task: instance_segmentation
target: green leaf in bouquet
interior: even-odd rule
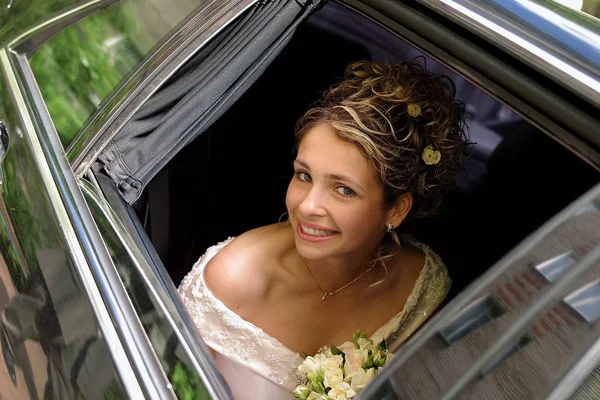
[[[332,344],[331,347],[331,351],[333,355],[344,355],[344,352],[342,351],[336,346]]]
[[[343,362],[344,364],[346,360],[345,357],[345,353],[336,346],[332,344],[331,347],[331,351],[333,355],[341,355],[343,360]]]
[[[356,348],[358,349],[359,348],[358,341],[359,337],[360,339],[360,329],[355,333],[353,335],[353,342]]]
[[[358,345],[358,340],[362,338],[365,339],[369,340],[367,334],[362,334],[361,336],[360,329],[358,329],[356,333],[353,334],[353,340],[354,344],[357,349],[360,348],[359,343]]]
[[[376,350],[384,351],[385,353],[386,349],[386,346],[385,339],[382,339],[376,347]]]

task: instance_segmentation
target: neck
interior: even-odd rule
[[[306,259],[304,260],[314,278],[318,283],[322,290],[328,293],[334,292],[350,282],[365,272],[368,268],[372,266],[373,256],[377,248],[370,251],[352,252],[354,253],[343,256],[312,260]],[[359,286],[358,280],[352,286]]]

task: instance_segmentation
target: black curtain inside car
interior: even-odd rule
[[[319,0],[305,2],[289,0],[270,0],[260,2],[231,24],[205,47],[158,91],[144,105],[117,134],[100,155],[94,169],[103,171],[111,177],[123,199],[130,205],[137,200],[148,183],[181,149],[201,134],[227,110],[257,79],[287,43],[297,27],[319,4]],[[255,134],[249,125],[248,135]],[[265,101],[278,101],[275,99],[265,99]]]

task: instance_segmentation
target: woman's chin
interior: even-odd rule
[[[297,236],[295,242],[297,251],[303,258],[312,260],[325,258],[333,255],[336,253],[334,244],[333,240],[329,241],[318,241],[316,242],[303,240]]]

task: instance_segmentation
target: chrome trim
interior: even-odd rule
[[[455,317],[466,307],[480,296],[482,287],[491,287],[493,283],[509,270],[513,264],[527,255],[534,247],[566,221],[579,212],[590,203],[597,201],[600,196],[600,183],[571,204],[564,210],[546,222],[535,232],[520,243],[481,276],[475,280],[464,290],[460,293],[440,312],[435,315],[420,329],[420,333],[409,338],[396,353],[390,365],[377,374],[371,383],[361,393],[361,398],[370,399],[375,393],[376,388],[380,387],[387,380],[392,378],[396,370],[422,347],[435,335],[442,329],[450,324]],[[578,272],[576,268],[571,271]]]
[[[600,105],[600,82],[597,77],[591,76],[535,43],[532,39],[519,36],[513,30],[524,33],[508,21],[502,20],[501,16],[495,15],[490,11],[485,9],[485,5],[479,1],[465,0],[417,0],[422,4],[444,15],[452,20],[458,21],[464,26],[480,35],[498,47],[507,50],[526,62],[531,66],[544,74],[548,75],[561,85],[575,90],[594,104]],[[538,5],[528,0],[517,0],[521,4],[530,3],[531,7]],[[596,43],[600,43],[600,36],[589,31],[590,35],[595,36]]]
[[[581,210],[578,215],[581,215],[590,212],[595,212],[600,211],[600,203],[598,202],[594,202],[596,203],[591,203],[586,207]]]
[[[594,338],[587,342],[582,351],[573,355],[570,361],[556,376],[560,378],[554,380],[554,385],[539,399],[552,400],[561,400],[568,399],[588,377],[589,375],[600,362],[600,335],[598,334]],[[596,333],[598,333],[599,328],[596,326]]]
[[[451,323],[439,331],[440,337],[445,341],[447,345],[453,345],[468,334],[478,329],[491,321],[500,317],[507,312],[506,307],[491,294],[483,296],[467,306],[457,314]]]
[[[131,398],[143,398],[147,395],[153,397],[165,394],[158,376],[150,370],[153,363],[149,362],[155,356],[148,344],[141,324],[135,324],[136,316],[131,311],[132,306],[129,302],[126,292],[114,268],[105,268],[113,265],[95,226],[64,155],[58,136],[54,129],[25,57],[10,53],[4,48],[0,52],[0,63],[4,70],[20,111],[24,126],[24,134],[30,144],[35,160],[44,181],[53,209],[95,313],[125,390]],[[27,102],[34,102],[30,110]],[[172,395],[159,398],[172,398]],[[36,133],[36,125],[40,131]]]
[[[177,30],[172,37],[152,54],[127,82],[123,83],[94,115],[67,149],[67,157],[73,166],[76,176],[81,177],[107,144],[151,95],[191,57],[231,21],[257,2],[259,0],[214,0],[203,5],[201,10]]]
[[[547,283],[552,283],[562,277],[566,271],[572,267],[578,260],[577,254],[573,252],[566,252],[545,261],[535,266],[534,270],[542,276]]]
[[[199,340],[187,327],[194,326],[192,320],[187,323],[181,320],[175,321],[174,316],[181,315],[175,299],[179,300],[180,308],[185,310],[170,278],[168,282],[160,281],[160,277],[152,267],[122,221],[131,218],[127,215],[119,215],[101,193],[91,183],[81,180],[80,186],[97,204],[104,214],[119,238],[123,247],[127,252],[151,293],[150,294],[159,306],[176,334],[182,346],[188,355],[195,369],[206,384],[206,388],[212,397],[219,399],[228,399],[230,395],[225,382],[220,376],[207,376],[207,371],[216,370],[216,364],[206,365],[207,356],[209,362],[213,362],[210,353],[202,355],[202,351],[198,347]],[[217,381],[217,385],[213,384]]]
[[[119,0],[88,0],[90,1],[78,3],[71,7],[66,9],[33,27],[30,28],[9,42],[8,47],[14,50],[19,54],[28,55],[32,54],[37,48],[47,40],[66,27],[82,19],[98,10],[118,1]]]
[[[600,320],[600,280],[596,280],[589,283],[570,294],[563,299],[563,301],[572,312],[577,315],[591,325]]]
[[[551,135],[564,146],[577,155],[594,168],[600,171],[600,140],[596,134],[597,120],[591,121],[591,117],[569,104],[563,101],[564,114],[557,114],[547,106],[557,97],[546,88],[531,80],[521,79],[517,91],[505,84],[511,80],[511,66],[498,58],[482,58],[477,56],[482,52],[476,48],[466,39],[455,37],[450,40],[451,32],[448,28],[426,15],[421,11],[410,8],[414,5],[395,2],[394,0],[334,0],[350,8],[383,27],[463,77],[484,92],[506,105],[513,111],[535,126]],[[528,93],[536,93],[536,103],[532,102],[527,96]],[[573,129],[573,119],[584,126]],[[431,34],[437,30],[444,30],[448,35]],[[454,21],[456,17],[448,14],[449,21]],[[495,69],[494,75],[483,72]],[[452,42],[452,53],[446,51],[450,46]],[[589,142],[597,146],[592,149]]]
[[[581,257],[577,263],[546,291],[540,294],[539,298],[532,305],[522,312],[519,316],[495,342],[480,356],[472,363],[470,368],[462,374],[442,398],[447,400],[456,398],[464,388],[483,374],[492,360],[500,358],[524,336],[532,323],[549,307],[556,304],[556,299],[561,298],[569,293],[571,289],[570,285],[574,282],[592,267],[596,266],[600,258],[600,245]]]

